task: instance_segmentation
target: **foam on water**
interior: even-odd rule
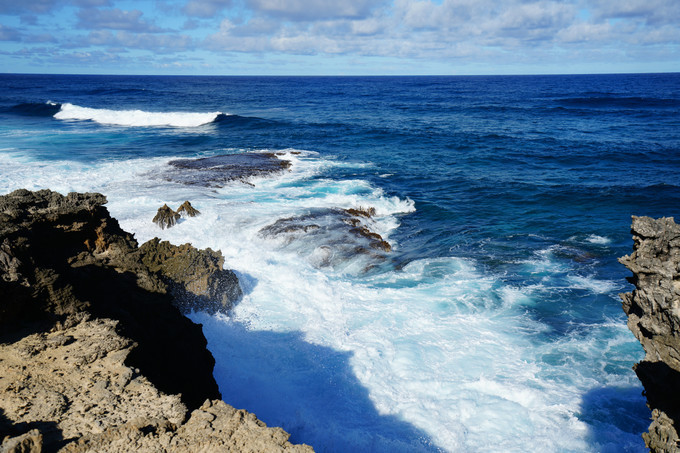
[[[541,339],[547,325],[527,312],[544,290],[506,285],[500,277],[486,273],[477,261],[453,256],[415,260],[402,267],[362,276],[352,270],[354,257],[340,271],[318,268],[301,249],[282,249],[280,243],[262,237],[260,230],[278,219],[302,214],[312,209],[373,207],[377,211],[371,226],[387,238],[400,225],[399,216],[416,210],[412,200],[391,196],[364,180],[338,180],[326,176],[335,165],[351,165],[288,149],[281,157],[292,161],[291,171],[272,177],[253,178],[250,185],[238,182],[213,190],[171,182],[159,177],[167,167],[168,158],[142,159],[91,164],[66,162],[40,163],[3,154],[0,186],[5,192],[21,187],[104,192],[111,212],[141,243],[155,236],[179,244],[186,242],[223,251],[227,267],[237,270],[245,296],[229,316],[192,315],[203,327],[216,361],[215,375],[226,402],[250,409],[269,425],[280,425],[293,434],[293,441],[310,443],[319,451],[571,451],[607,450],[609,444],[626,451],[642,451],[638,434],[626,428],[627,419],[616,419],[617,407],[645,407],[634,378],[608,372],[607,366],[626,366],[633,343],[623,323],[594,322],[587,331],[573,332],[549,342]],[[589,276],[579,276],[555,258],[556,247],[537,252],[535,258],[522,263],[527,275],[562,275],[566,285],[597,293],[613,291],[615,285]],[[203,214],[183,221],[171,229],[159,230],[150,220],[164,202],[174,208],[187,199]],[[594,412],[602,409],[601,399],[613,395],[612,422],[603,422]],[[637,388],[637,396],[624,390]]]
[[[151,112],[139,110],[116,110],[82,107],[65,102],[53,117],[62,120],[90,120],[101,124],[110,125],[145,127],[156,126],[187,127],[195,127],[213,122],[220,115],[225,115],[221,112],[211,112],[207,113],[193,112]]]

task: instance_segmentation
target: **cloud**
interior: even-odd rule
[[[151,23],[141,19],[143,12],[138,10],[125,11],[116,8],[103,10],[87,8],[79,11],[77,15],[79,20],[77,25],[79,28],[100,30],[102,29],[125,30],[140,33],[155,33],[165,31]]]
[[[22,41],[22,33],[18,30],[14,28],[5,26],[0,23],[0,41]]]
[[[190,0],[183,9],[184,13],[191,17],[210,18],[214,17],[219,12],[231,6],[232,4],[231,0]]]
[[[298,21],[306,21],[321,20],[341,18],[356,18],[365,17],[374,8],[384,3],[384,1],[378,0],[348,0],[338,1],[316,0],[247,0],[248,7],[254,11],[264,13],[273,17],[287,20]]]
[[[134,3],[135,9],[126,10],[122,5],[134,4],[120,0],[0,0],[0,14],[18,15],[0,23],[0,40],[26,43],[52,43],[52,51],[56,56],[69,49],[71,56],[91,54],[93,63],[111,61],[111,54],[130,52],[147,55],[149,66],[172,67],[175,63],[188,64],[197,54],[196,68],[208,63],[215,67],[226,64],[235,56],[271,66],[274,57],[294,62],[296,55],[308,65],[317,55],[319,61],[388,59],[395,64],[401,60],[433,67],[455,67],[458,63],[476,67],[494,67],[551,64],[557,69],[564,60],[574,63],[613,59],[632,62],[647,50],[656,58],[666,55],[666,62],[677,61],[677,51],[680,41],[680,0],[349,0],[332,2],[325,0],[173,0],[169,2],[147,0]]]
[[[138,49],[161,53],[179,52],[188,50],[194,48],[194,43],[192,38],[186,35],[168,34],[134,33],[122,30],[114,33],[108,30],[97,30],[91,32],[85,37],[79,39],[72,44],[73,47],[89,47],[93,46],[110,47],[118,47],[126,49]]]
[[[14,0],[0,0],[0,14],[20,14],[28,12],[33,13],[45,13],[52,10],[58,2],[57,0],[32,0],[28,1]]]
[[[673,0],[593,0],[592,4],[594,16],[599,20],[608,19],[636,19],[648,24],[654,25],[665,24],[675,24],[677,27],[680,22],[680,2]]]

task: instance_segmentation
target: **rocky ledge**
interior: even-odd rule
[[[226,310],[240,293],[235,275],[222,269],[223,260],[218,252],[197,250],[189,245],[177,247],[155,239],[139,248],[132,235],[123,231],[103,206],[107,200],[102,195],[70,193],[67,197],[48,190],[33,192],[19,190],[0,198],[0,395],[0,451],[126,452],[130,451],[311,451],[310,447],[290,445],[287,434],[279,428],[268,428],[253,415],[223,403],[212,374],[214,363],[201,328],[182,315],[179,309],[206,309],[205,300],[217,300],[210,310]]]
[[[635,290],[621,295],[624,310],[628,316],[628,326],[642,345],[646,354],[643,360],[633,367],[645,389],[648,405],[652,412],[652,422],[647,433],[642,434],[646,444],[651,452],[680,452],[680,438],[678,434],[680,419],[680,326],[680,226],[671,218],[654,219],[647,217],[633,217],[632,226],[634,249],[632,254],[618,260],[634,273],[628,280],[635,285]]]

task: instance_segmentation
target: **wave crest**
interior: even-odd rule
[[[182,127],[195,127],[214,122],[219,117],[228,115],[221,112],[200,113],[196,112],[150,112],[139,110],[121,110],[99,109],[78,106],[68,103],[64,103],[54,117],[63,120],[90,120],[101,124],[125,126],[150,127],[157,126]]]

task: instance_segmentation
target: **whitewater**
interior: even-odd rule
[[[336,269],[317,266],[305,241],[287,246],[262,237],[260,231],[276,219],[290,217],[315,208],[376,208],[374,230],[388,240],[400,217],[416,210],[412,201],[388,196],[365,181],[313,178],[339,163],[319,158],[315,153],[289,149],[280,157],[294,162],[290,173],[233,183],[208,193],[200,189],[164,182],[161,176],[168,171],[167,159],[148,159],[93,165],[56,162],[46,165],[5,159],[3,167],[11,170],[0,182],[8,190],[22,187],[32,189],[49,187],[57,191],[94,191],[107,194],[107,207],[125,230],[133,232],[140,244],[156,236],[173,243],[220,250],[226,258],[225,267],[235,269],[245,295],[228,316],[194,313],[191,319],[202,324],[217,363],[215,375],[225,400],[234,406],[248,408],[269,424],[284,426],[297,440],[313,444],[318,451],[526,451],[528,441],[535,451],[588,451],[591,428],[582,418],[582,394],[598,381],[597,370],[574,370],[571,363],[563,363],[549,371],[541,368],[540,357],[568,352],[596,360],[604,348],[615,350],[629,335],[624,323],[595,324],[587,338],[567,338],[536,349],[530,338],[547,328],[525,316],[523,306],[546,287],[520,288],[504,285],[500,279],[480,272],[474,260],[453,256],[412,261],[401,269],[365,275],[361,256],[338,264]],[[150,221],[159,205],[178,205],[188,199],[203,215],[183,220],[174,228],[161,230]],[[598,292],[623,288],[617,283],[573,276],[572,286]],[[559,266],[551,260],[549,249],[539,260],[526,261],[533,273]],[[624,387],[636,384],[630,375],[606,383]],[[619,442],[624,432],[614,430],[602,442]],[[617,397],[641,402],[638,394],[623,390]],[[540,378],[544,373],[555,373],[560,379],[553,383]]]
[[[307,443],[322,452],[452,451],[643,452],[649,413],[632,366],[644,353],[627,328],[617,294],[631,289],[615,258],[630,252],[629,215],[673,215],[680,193],[674,181],[678,168],[677,112],[680,102],[664,98],[677,79],[543,77],[529,78],[253,78],[54,77],[59,84],[50,85],[10,76],[0,80],[9,88],[0,99],[0,184],[3,193],[20,188],[105,193],[109,212],[141,243],[154,237],[221,251],[228,267],[237,273],[244,295],[229,314],[192,313],[191,318],[201,324],[216,362],[215,376],[225,401],[291,433],[291,441]],[[208,185],[178,176],[173,160],[265,152],[291,164],[281,172]],[[375,210],[362,224],[390,244],[391,250],[366,253],[343,227],[337,213],[347,209]],[[175,208],[188,199],[202,214],[161,231],[151,220],[163,203]],[[305,222],[306,227],[271,233],[286,223]]]

